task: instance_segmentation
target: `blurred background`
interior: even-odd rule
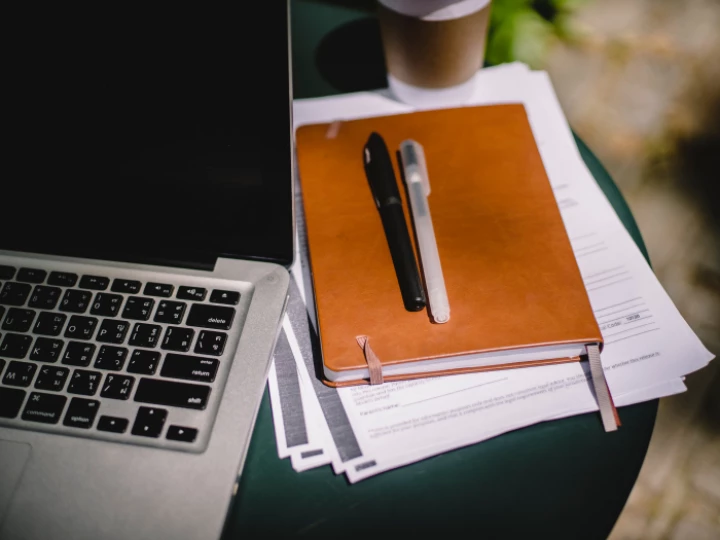
[[[692,328],[712,352],[720,355],[720,2],[713,0],[494,0],[487,58],[493,64],[517,59],[549,72],[569,122],[606,166],[631,207],[647,246],[654,271]],[[638,539],[707,540],[720,538],[720,363],[716,361],[703,371],[687,377],[688,393],[662,400],[651,445],[638,481],[611,536],[612,540]]]
[[[720,2],[713,0],[562,0],[549,1],[495,0],[493,27],[487,58],[494,62],[518,59],[549,72],[571,126],[600,158],[623,193],[643,234],[655,273],[691,327],[713,353],[720,354]],[[720,539],[720,363],[716,361],[703,371],[687,377],[688,393],[662,400],[651,445],[639,479],[627,505],[610,538],[615,539]]]
[[[569,122],[603,162],[630,205],[647,245],[654,271],[692,328],[714,354],[720,354],[720,3],[716,0],[494,0],[492,25],[486,58],[493,64],[517,59],[549,72]],[[612,540],[637,539],[720,539],[720,364],[716,360],[708,368],[687,378],[688,393],[662,400],[651,445],[638,482],[611,536]]]

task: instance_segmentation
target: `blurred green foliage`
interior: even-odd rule
[[[557,39],[565,39],[571,37],[572,29],[569,23],[571,15],[576,8],[588,0],[493,0],[486,58],[488,63],[495,64],[516,60],[522,61],[534,67],[540,67],[552,42]]]

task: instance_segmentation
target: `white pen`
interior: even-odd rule
[[[415,228],[425,282],[431,314],[436,323],[447,323],[450,318],[450,311],[448,298],[427,198],[430,193],[430,188],[423,147],[414,140],[404,140],[399,147],[403,166],[405,180],[407,184],[412,216]]]

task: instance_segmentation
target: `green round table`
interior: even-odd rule
[[[278,459],[267,391],[263,398],[238,492],[229,512],[224,539],[299,536],[370,539],[410,535],[473,536],[479,538],[607,538],[618,517],[639,473],[652,434],[658,401],[621,408],[622,427],[615,433],[605,434],[597,414],[588,414],[541,424],[512,432],[479,444],[448,453],[350,485],[343,476],[336,476],[328,466],[296,474],[289,461]],[[351,8],[312,2],[292,2],[294,96],[298,98],[328,95],[352,89],[352,84],[367,85],[367,79],[353,82],[353,73],[362,72],[362,51],[347,51],[349,77],[334,79],[323,63],[332,65],[342,41],[329,41],[328,36],[342,36],[344,27],[356,43],[355,33],[369,29],[374,22],[364,13]],[[622,196],[604,168],[580,139],[576,139],[583,159],[646,258],[647,254],[636,224]]]

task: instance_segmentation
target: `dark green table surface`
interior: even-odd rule
[[[652,434],[658,401],[627,407],[619,410],[623,426],[616,433],[604,434],[598,414],[588,414],[532,426],[350,485],[343,476],[335,476],[329,466],[301,473],[294,472],[289,461],[278,459],[268,396],[265,392],[238,493],[231,507],[223,538],[303,536],[370,539],[423,533],[484,538],[605,538],[609,534],[626,501],[639,472]],[[367,87],[376,82],[382,66],[375,22],[361,11],[311,2],[292,2],[294,97],[298,98],[320,96]],[[576,139],[583,158],[640,249],[647,255],[639,230],[623,198],[607,172],[581,140]]]

